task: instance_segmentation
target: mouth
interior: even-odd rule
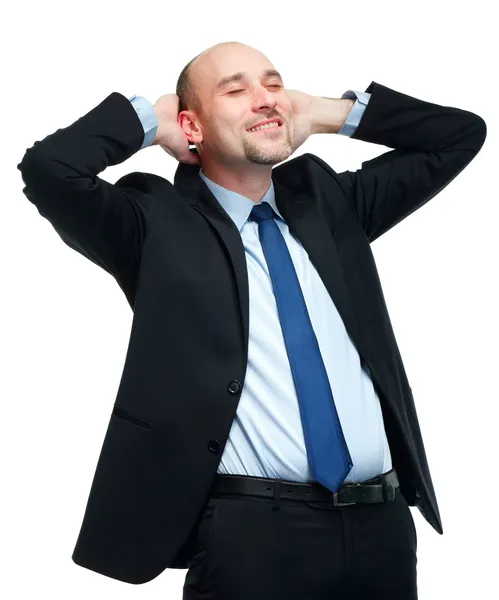
[[[282,128],[282,124],[279,120],[277,126],[267,127],[253,131],[247,130],[248,134],[249,133],[255,134],[265,132],[267,133],[271,132],[276,131]]]

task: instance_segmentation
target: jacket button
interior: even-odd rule
[[[234,380],[232,381],[231,381],[228,387],[228,389],[229,393],[234,394],[238,393],[241,389],[241,385],[239,381],[235,380]]]
[[[220,450],[220,442],[217,440],[210,440],[208,444],[209,450],[214,453],[218,453]]]

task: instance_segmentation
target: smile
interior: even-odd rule
[[[263,131],[267,132],[280,129],[283,126],[279,124],[275,125],[273,125],[267,126],[269,125],[262,126],[262,127],[255,130],[248,130],[249,133],[258,133]]]

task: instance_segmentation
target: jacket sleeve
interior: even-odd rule
[[[362,164],[360,169],[336,174],[323,160],[318,161],[339,183],[363,228],[370,242],[372,242],[426,203],[442,190],[467,166],[480,150],[486,138],[487,130],[485,121],[479,116],[469,111],[428,102],[400,93],[373,81],[366,90],[371,96],[358,126],[351,138],[386,146],[394,149]]]
[[[144,138],[144,128],[133,106],[125,96],[114,91],[96,107],[72,124],[36,142],[28,149],[17,167],[21,172],[24,183],[23,193],[36,207],[40,214],[48,220],[66,244],[114,276],[128,297],[135,285],[153,197],[150,192],[147,173],[129,173],[112,185],[97,176],[107,167],[122,163],[141,148]]]

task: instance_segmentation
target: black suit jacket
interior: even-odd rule
[[[116,579],[134,584],[150,581],[167,568],[186,568],[196,524],[207,499],[234,418],[245,379],[248,346],[249,296],[245,255],[239,231],[197,173],[200,167],[179,163],[173,183],[155,174],[132,172],[112,185],[96,175],[110,165],[120,164],[140,149],[145,133],[130,101],[119,93],[114,93],[71,125],[33,144],[19,165],[25,185],[23,193],[51,223],[65,243],[110,273],[124,292],[134,314],[124,368],[73,556],[74,563]],[[443,532],[412,393],[392,329],[370,244],[445,188],[477,154],[487,136],[485,120],[471,112],[422,101],[373,82],[366,89],[372,96],[353,138],[394,148],[352,171],[338,173],[316,155],[305,153],[272,169],[277,205],[290,229],[307,251],[341,316],[365,366],[369,366],[380,401],[388,440],[403,494],[409,505],[416,506],[437,532]]]

